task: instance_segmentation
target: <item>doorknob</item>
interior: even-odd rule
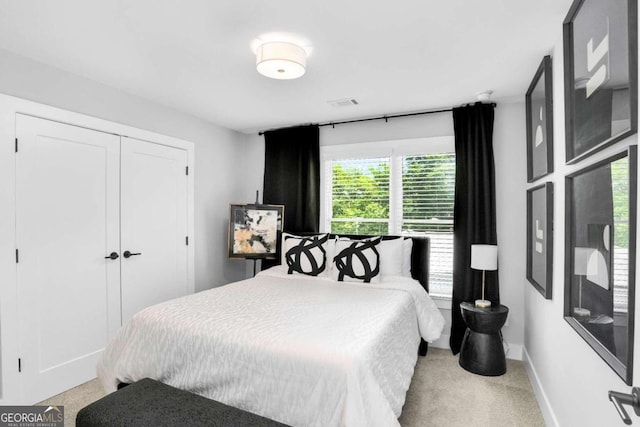
[[[135,256],[143,254],[139,252],[137,253],[133,253],[127,250],[127,251],[124,252],[123,255],[125,258],[130,258],[128,257]]]
[[[105,259],[110,259],[114,260],[118,258],[119,258],[119,257],[118,253],[114,252],[113,251],[110,255],[105,257]]]
[[[633,386],[631,394],[622,393],[613,391],[608,392],[609,399],[614,405],[624,423],[628,425],[632,424],[632,421],[628,414],[622,405],[631,405],[636,415],[640,417],[640,388]]]

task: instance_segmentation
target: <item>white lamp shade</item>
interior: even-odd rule
[[[583,275],[583,276],[588,274],[588,269],[589,259],[591,255],[595,249],[586,247],[576,247],[574,253],[574,273],[577,275]]]
[[[495,245],[471,245],[471,268],[478,270],[497,270],[497,255],[498,247]]]
[[[306,58],[306,52],[301,46],[286,42],[267,42],[258,47],[256,53],[256,66],[259,73],[267,77],[277,79],[293,79],[298,78],[305,74]]]
[[[593,249],[590,255],[587,264],[586,274],[589,281],[598,285],[607,290],[609,290],[609,270],[604,255],[599,250]]]

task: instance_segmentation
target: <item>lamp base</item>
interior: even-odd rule
[[[589,317],[591,314],[590,310],[588,309],[578,307],[574,307],[574,315],[581,317]]]
[[[475,307],[480,308],[487,308],[491,307],[491,301],[485,300],[475,300]]]

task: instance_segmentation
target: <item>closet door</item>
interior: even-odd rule
[[[23,115],[16,115],[17,150],[16,157],[16,181],[17,289],[19,321],[20,394],[23,401],[34,403],[94,378],[96,363],[108,340],[120,327],[119,259],[105,258],[112,252],[119,253],[119,137],[108,134]]]
[[[138,311],[148,306],[188,294],[187,269],[188,256],[187,247],[187,180],[186,169],[188,157],[186,150],[155,144],[122,136],[121,187],[121,247],[123,254],[121,265],[122,271],[122,322],[126,322]]]

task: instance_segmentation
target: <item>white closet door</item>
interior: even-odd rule
[[[21,398],[26,402],[36,402],[94,378],[96,362],[108,340],[120,326],[119,260],[105,259],[111,252],[119,252],[119,137],[108,134],[18,114],[15,125],[20,148],[16,154],[16,226],[18,255],[17,272]]]
[[[186,242],[187,232],[187,152],[181,149],[155,144],[122,136],[121,187],[121,248],[124,255],[128,251],[134,255],[127,258],[123,256],[121,264],[122,316],[123,324],[139,311],[147,306],[188,294],[187,269],[188,255]]]

